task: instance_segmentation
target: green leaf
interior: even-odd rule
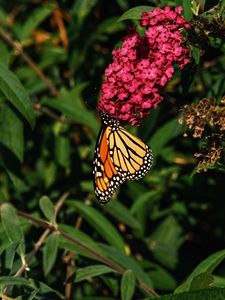
[[[52,2],[50,3],[45,3],[45,5],[38,7],[32,11],[28,18],[24,20],[26,20],[24,24],[17,30],[17,34],[19,38],[19,39],[24,40],[22,39],[28,38],[32,31],[38,27],[53,11],[57,6],[56,3]]]
[[[58,298],[62,300],[63,298],[64,300],[64,296],[57,291],[46,284],[40,281],[34,280],[31,278],[28,280],[31,282],[32,288],[36,290],[38,289],[39,291],[39,295],[42,295],[46,297],[42,298],[40,299],[58,299]],[[57,298],[56,297],[57,294]]]
[[[9,240],[7,234],[6,236],[5,232],[2,222],[0,222],[0,254],[1,256],[3,252],[6,251],[6,250],[10,245],[11,244]]]
[[[201,290],[209,288],[212,286],[214,280],[213,276],[209,273],[208,272],[204,272],[193,278],[193,279],[190,286],[190,291],[197,290]]]
[[[29,294],[29,298],[26,300],[36,300],[37,299],[36,296],[39,292],[39,289],[35,290]]]
[[[131,19],[136,20],[140,20],[141,18],[141,14],[144,12],[148,12],[152,10],[154,8],[151,6],[137,6],[135,7],[134,7],[126,11],[124,14],[119,17],[118,22],[125,20]]]
[[[224,10],[225,4],[225,0],[220,0],[220,1],[219,5],[220,3],[219,9],[220,10],[218,10],[221,15],[224,16]],[[223,19],[224,21],[224,18]]]
[[[8,15],[6,11],[4,10],[2,6],[0,8],[0,23],[6,25],[8,20]]]
[[[25,245],[23,232],[21,228],[19,217],[17,216],[15,208],[10,204],[6,203],[3,203],[1,207],[1,218],[4,229],[11,243],[15,243],[20,242],[20,246],[18,248],[20,255],[24,255],[25,251]]]
[[[4,64],[0,63],[0,89],[5,96],[6,96],[7,100],[11,102],[14,107],[21,113],[30,124],[32,128],[34,127],[35,123],[35,117],[31,101],[28,95],[23,86],[19,80],[17,76],[13,75],[15,74],[9,70]]]
[[[17,190],[17,191],[22,192],[27,191],[27,187],[26,183],[22,180],[21,179],[20,174],[22,173],[16,173],[12,172],[15,170],[11,171],[10,170],[6,168],[6,171],[10,179]]]
[[[1,127],[0,134],[0,144],[4,145],[4,146],[12,152],[21,163],[23,161],[24,153],[24,135],[23,130],[24,130],[22,121],[7,103],[4,101],[4,102],[0,103],[0,129]]]
[[[152,149],[153,153],[153,159],[157,157],[168,143],[174,138],[180,135],[183,131],[182,126],[178,123],[178,119],[177,117],[169,121],[159,128],[155,133],[150,140],[149,144]]]
[[[7,66],[8,66],[10,57],[10,55],[7,48],[5,43],[1,40],[0,41],[0,48],[1,58],[1,62]]]
[[[123,274],[121,282],[121,299],[124,300],[131,300],[134,294],[135,288],[135,276],[132,270],[128,270]]]
[[[191,49],[192,56],[196,65],[198,65],[200,63],[201,53],[200,49],[199,48],[192,45],[191,46],[190,45]]]
[[[100,247],[98,245],[91,237],[80,230],[77,229],[71,226],[65,225],[63,224],[59,226],[61,230],[77,240],[83,244],[87,245],[95,250],[100,254],[104,254]],[[61,248],[69,250],[74,252],[80,255],[94,259],[96,259],[96,257],[87,250],[82,247],[78,244],[73,243],[73,242],[68,240],[63,237],[59,237],[59,245]]]
[[[150,237],[147,241],[148,246],[154,254],[155,258],[163,264],[172,269],[176,266],[178,258],[178,250],[182,242],[181,234],[182,230],[175,218],[171,216],[169,216],[162,222],[156,228],[153,232]]]
[[[124,252],[125,246],[123,239],[115,227],[96,209],[92,207],[86,205],[79,201],[72,200],[68,200],[67,203],[78,210],[79,214],[83,216],[88,223],[101,235],[103,239],[104,239],[110,244],[114,246],[118,249]]]
[[[52,159],[51,162],[47,165],[45,167],[45,174],[44,181],[46,189],[47,189],[55,182],[57,174],[57,170],[56,169],[57,167],[54,161]]]
[[[157,125],[157,123],[159,116],[161,107],[159,105],[159,107],[151,111],[151,114],[145,118],[142,122],[141,128],[140,126],[138,129],[138,133],[137,135],[144,141],[150,140],[149,139],[149,138],[153,133],[154,132]]]
[[[155,289],[158,289],[162,291],[173,291],[176,287],[177,286],[176,281],[172,275],[163,268],[158,265],[154,263],[151,263],[150,271],[148,273],[152,281],[153,281],[153,285]],[[148,262],[149,264],[149,261]]]
[[[205,290],[188,292],[176,294],[175,295],[173,294],[164,296],[157,298],[160,300],[225,300],[225,289],[219,288],[213,288]],[[152,298],[148,298],[146,299],[152,300]]]
[[[190,20],[192,19],[193,15],[193,13],[191,9],[192,7],[191,1],[182,0],[183,11],[184,17],[185,19],[189,21]]]
[[[11,270],[13,266],[14,258],[19,246],[20,246],[20,242],[19,241],[17,242],[11,243],[7,249],[5,251],[5,260],[4,267],[7,269]]]
[[[116,0],[116,1],[122,10],[127,10],[129,6],[128,3],[128,1],[126,0]]]
[[[114,17],[108,18],[104,21],[102,21],[96,29],[94,36],[97,40],[102,40],[104,36],[108,38],[110,34],[111,35],[115,34],[116,32],[120,32],[120,31],[125,29],[125,24],[116,22],[118,18],[116,16]]]
[[[59,164],[60,165],[65,168],[69,167],[70,163],[71,163],[70,158],[71,151],[70,144],[68,137],[61,136],[57,136],[55,139],[55,155],[56,159]]]
[[[0,279],[0,286],[4,286],[2,287],[9,286],[29,286],[30,288],[30,284],[28,280],[24,278],[5,276],[1,276]]]
[[[59,242],[58,235],[53,233],[53,234],[50,235],[46,241],[45,245],[43,249],[43,267],[45,276],[47,276],[50,272],[55,263],[57,256],[58,250],[58,246]]]
[[[215,253],[211,255],[200,263],[193,271],[189,276],[186,281],[175,290],[176,294],[177,293],[189,290],[190,286],[191,283],[194,278],[204,272],[208,272],[210,274],[214,271],[217,266],[225,259],[225,250],[221,250],[221,251]]]
[[[80,94],[86,85],[84,82],[82,85],[80,85],[76,86],[73,90],[69,91],[62,91],[62,94],[60,98],[54,99],[45,99],[41,101],[41,103],[53,108],[57,110],[63,114],[71,120],[83,125],[87,126],[92,129],[93,133],[97,136],[99,128],[99,126],[96,118],[92,112],[86,109],[86,108],[82,102],[81,96]]]
[[[147,205],[148,202],[152,202],[156,200],[161,196],[159,192],[157,190],[155,191],[150,191],[140,194],[140,195],[133,203],[131,209],[131,213],[134,214],[138,213],[138,212],[143,206]]]
[[[55,211],[54,206],[50,199],[48,198],[50,197],[44,196],[40,198],[39,203],[40,208],[45,216],[50,222],[54,224],[56,220],[55,217]]]
[[[147,273],[142,269],[138,261],[135,260],[134,257],[128,256],[114,248],[110,246],[101,244],[101,248],[108,257],[117,263],[121,266],[126,269],[131,269],[135,275],[138,281],[144,283],[151,288],[152,288],[152,283],[151,279]]]
[[[71,11],[76,18],[77,20],[77,26],[79,26],[83,23],[85,19],[89,14],[95,5],[96,5],[97,1],[98,0],[91,0],[93,1],[87,0],[76,0],[74,3],[72,10],[73,11]]]
[[[213,279],[213,287],[216,287],[225,288],[225,278],[220,276],[215,276],[214,274]]]
[[[121,203],[118,201],[112,201],[103,207],[104,211],[105,210],[115,218],[124,224],[125,224],[134,229],[140,230],[141,228],[141,226],[137,219],[134,217],[132,215],[128,209]]]
[[[90,266],[80,269],[77,270],[75,281],[76,283],[87,279],[90,278],[105,274],[113,272],[116,272],[113,269],[105,265],[93,265],[91,266]]]
[[[119,294],[119,289],[120,289],[117,278],[116,277],[114,278],[107,276],[102,276],[101,279],[107,286],[111,292],[110,294],[115,296]]]

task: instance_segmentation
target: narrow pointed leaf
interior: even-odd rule
[[[143,282],[144,283],[151,288],[153,287],[152,282],[150,276],[143,270],[138,261],[136,261],[133,257],[125,255],[125,254],[110,246],[101,244],[101,248],[102,248],[105,254],[108,257],[117,263],[125,269],[129,269],[132,270],[136,277],[139,282]]]
[[[118,22],[121,21],[131,19],[135,20],[139,20],[141,19],[141,15],[143,12],[147,12],[152,10],[154,8],[150,6],[136,6],[138,7],[134,7],[126,11],[123,15],[119,17]]]
[[[75,282],[79,282],[88,279],[86,278],[90,278],[98,276],[109,273],[114,272],[116,271],[105,265],[93,265],[80,269],[78,269],[76,275]]]
[[[121,282],[121,299],[124,300],[131,300],[133,296],[135,289],[135,277],[134,273],[130,270],[128,270],[123,274]]]
[[[77,84],[74,88],[69,91],[64,89],[61,93],[60,99],[56,98],[47,99],[42,99],[41,103],[55,109],[67,117],[68,119],[87,126],[92,129],[93,133],[97,136],[99,128],[99,125],[95,114],[87,109],[84,104],[83,98],[82,98],[81,94],[83,90],[88,84],[85,83],[81,84]]]
[[[10,54],[9,54],[6,44],[2,41],[4,40],[0,40],[0,48],[1,58],[1,62],[7,66],[8,66],[10,57]]]
[[[34,291],[30,293],[28,300],[36,300],[37,299],[36,296],[39,292],[39,289],[35,290]]]
[[[58,241],[58,236],[55,234],[51,234],[46,241],[45,245],[43,249],[43,263],[44,273],[46,277],[50,272],[55,263],[57,257],[58,247],[59,239]]]
[[[4,229],[10,241],[10,242],[15,243],[19,242],[20,244],[21,245],[17,248],[20,254],[25,254],[24,237],[19,218],[16,213],[15,209],[11,204],[5,203],[1,205],[1,218]]]
[[[17,32],[18,37],[22,40],[29,37],[29,34],[41,23],[50,15],[56,6],[57,5],[53,2],[49,3],[46,3],[46,4],[35,9],[34,9],[26,20],[26,21],[23,25]]]
[[[24,151],[24,142],[23,123],[19,117],[6,102],[2,102],[0,105],[0,143],[1,144],[12,152],[21,163],[23,161]]]
[[[26,91],[16,75],[5,66],[4,64],[0,63],[0,89],[7,99],[23,116],[29,123],[33,129],[35,122],[35,117],[31,101]]]
[[[48,298],[44,297],[44,299],[51,299],[64,299],[64,296],[61,294],[56,290],[49,286],[43,282],[42,281],[34,280],[30,278],[29,280],[31,283],[33,288],[37,290],[38,288],[40,296],[41,295],[48,295]],[[54,293],[54,297],[53,295]]]
[[[204,272],[207,272],[211,274],[214,270],[225,258],[225,250],[221,250],[211,255],[201,262],[193,271],[189,276],[185,282],[177,288],[175,292],[177,293],[189,290],[190,286],[191,283],[194,278]]]
[[[115,218],[124,224],[125,224],[134,229],[140,229],[141,227],[140,223],[138,221],[125,206],[118,201],[110,201],[105,207],[104,205],[104,210],[105,210]]]
[[[188,20],[188,21],[192,19],[193,15],[193,13],[191,9],[192,7],[192,1],[190,1],[182,0],[183,9],[183,13],[186,20]]]
[[[67,203],[78,210],[79,214],[81,214],[85,219],[102,237],[105,240],[116,248],[124,252],[125,246],[123,239],[115,227],[96,209],[92,207],[88,206],[84,204],[79,201],[72,200],[68,200]]]
[[[182,126],[178,123],[178,119],[177,117],[169,121],[159,128],[154,134],[151,138],[149,142],[150,147],[152,148],[153,154],[155,158],[159,155],[164,148],[164,146],[168,144],[169,141],[178,136],[183,132]]]
[[[13,285],[20,286],[30,286],[30,284],[28,280],[24,278],[19,278],[7,276],[1,276],[0,279],[0,286],[12,286],[10,285],[15,286]]]
[[[96,242],[89,236],[85,233],[82,231],[78,229],[68,225],[63,224],[58,227],[63,231],[73,238],[95,250],[100,254],[103,254],[103,252]],[[69,250],[83,256],[91,258],[95,258],[95,256],[88,251],[89,250],[83,249],[80,245],[68,240],[63,237],[59,237],[59,241],[60,241],[59,245],[61,248]]]
[[[39,205],[42,211],[45,216],[51,223],[55,223],[55,213],[54,206],[50,199],[48,198],[50,197],[44,196],[40,198]]]
[[[12,242],[6,250],[5,253],[5,268],[9,269],[10,270],[12,269],[14,258],[18,248],[20,246],[20,242],[14,242],[13,244]]]

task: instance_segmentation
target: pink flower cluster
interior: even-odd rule
[[[105,76],[101,91],[101,95],[99,100],[98,109],[104,111],[110,116],[120,120],[125,124],[134,125],[138,125],[143,118],[148,115],[150,108],[156,108],[163,98],[161,95],[162,90],[173,75],[174,70],[173,66],[176,62],[181,69],[189,62],[189,49],[184,43],[181,29],[189,29],[189,23],[181,16],[182,7],[177,7],[174,12],[168,6],[163,9],[156,8],[149,12],[142,13],[141,25],[146,28],[145,35],[142,37],[134,30],[123,40],[122,47],[113,51],[113,61],[105,71]]]

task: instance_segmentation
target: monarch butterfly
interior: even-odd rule
[[[95,155],[93,164],[94,186],[96,196],[99,202],[103,204],[108,202],[115,191],[125,180],[137,180],[143,177],[148,172],[152,165],[152,152],[148,145],[143,142],[137,137],[130,133],[124,128],[121,125],[120,121],[109,116],[100,110],[100,115],[103,124],[98,137],[95,151]]]

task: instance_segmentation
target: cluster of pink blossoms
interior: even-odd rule
[[[101,95],[99,100],[98,109],[104,111],[110,116],[119,119],[125,124],[134,125],[138,125],[143,118],[148,115],[150,108],[156,108],[163,98],[160,94],[163,88],[172,77],[174,70],[173,66],[176,62],[181,69],[189,62],[189,49],[184,43],[181,29],[189,30],[190,24],[181,16],[182,7],[177,7],[174,12],[168,6],[163,9],[156,8],[149,12],[142,13],[141,25],[146,28],[145,35],[142,37],[134,30],[123,40],[122,47],[113,51],[113,61],[105,71],[105,76],[101,91]]]

